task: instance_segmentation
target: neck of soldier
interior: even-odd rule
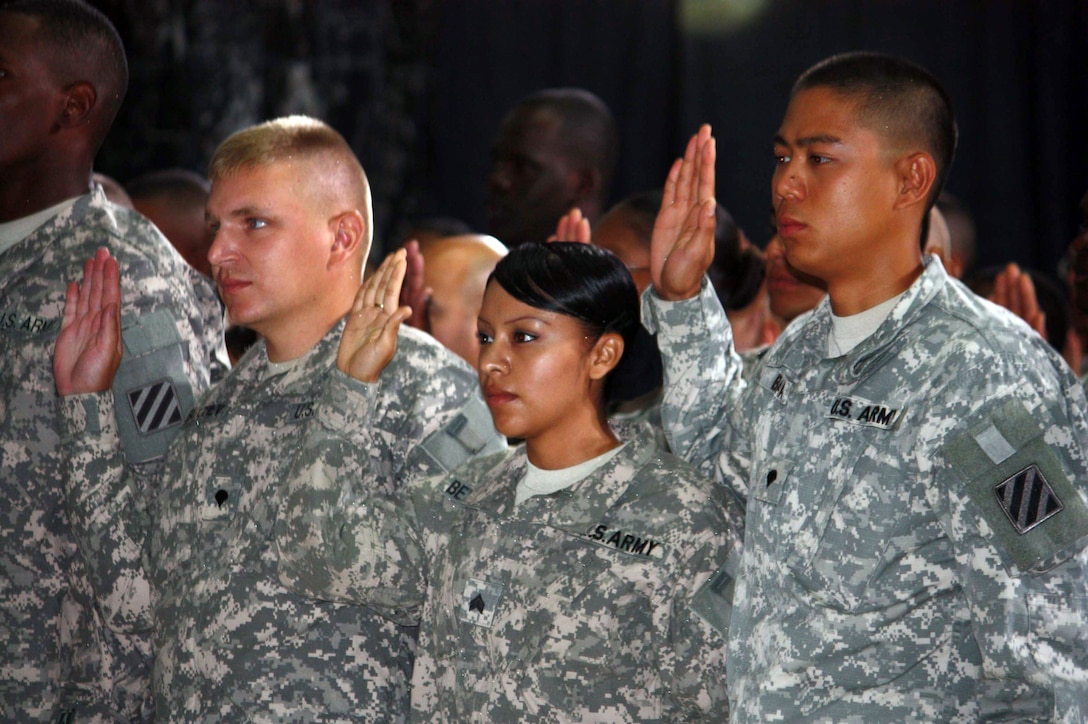
[[[309,309],[296,311],[289,320],[266,328],[254,327],[255,330],[265,338],[267,355],[270,362],[277,363],[296,359],[304,355],[320,342],[350,310],[353,296],[348,295],[347,300],[337,305],[315,305]]]
[[[851,316],[865,311],[906,291],[923,273],[924,267],[917,229],[906,228],[896,235],[875,240],[870,248],[872,252],[862,259],[846,260],[836,275],[829,275],[825,279],[832,310],[836,316]]]
[[[77,164],[67,159],[55,162],[39,161],[31,168],[0,169],[0,224],[28,216],[72,198],[87,194],[92,186],[91,163]]]
[[[568,410],[561,423],[526,439],[526,451],[529,461],[539,468],[546,470],[558,470],[574,466],[592,459],[618,446],[620,442],[608,424],[603,403],[599,405],[582,405],[574,410]]]

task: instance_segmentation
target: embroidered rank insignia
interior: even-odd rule
[[[994,492],[997,497],[999,505],[1011,522],[1018,534],[1022,535],[1026,533],[1063,510],[1064,506],[1038,466],[1032,464],[994,487]]]
[[[127,395],[137,427],[141,435],[149,435],[182,423],[183,417],[178,397],[172,383],[166,378],[129,391]]]
[[[495,612],[502,597],[504,587],[502,583],[495,583],[469,578],[463,591],[459,617],[461,621],[485,628],[490,628],[493,622]]]
[[[236,512],[243,493],[240,485],[230,476],[220,475],[211,479],[206,482],[201,500],[201,519],[207,521],[221,519],[230,519]]]

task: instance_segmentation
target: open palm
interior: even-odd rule
[[[93,259],[86,260],[82,284],[70,283],[67,288],[61,329],[54,347],[54,375],[58,392],[61,396],[105,391],[110,388],[122,357],[120,322],[120,284],[118,264],[105,248],[100,248]]]
[[[675,161],[667,177],[661,207],[655,222],[651,243],[651,275],[654,287],[660,297],[669,300],[688,299],[698,294],[702,277],[711,264],[714,254],[715,214],[715,174],[716,146],[709,125],[703,125],[689,141],[683,157]]]
[[[401,288],[407,267],[405,250],[401,249],[387,257],[377,271],[366,281],[357,294],[343,331],[338,352],[337,365],[339,369],[354,378],[366,382],[375,382],[396,352],[399,325],[411,315],[411,307],[399,305]]]

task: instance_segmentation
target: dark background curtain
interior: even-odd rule
[[[128,46],[133,77],[127,102],[97,165],[123,182],[144,171],[179,165],[202,171],[217,142],[237,128],[283,113],[302,112],[324,118],[344,134],[364,163],[374,188],[379,251],[390,245],[415,217],[456,216],[481,229],[490,142],[506,109],[524,94],[546,86],[583,86],[600,95],[613,108],[621,133],[621,156],[612,198],[660,185],[671,160],[700,121],[712,122],[719,140],[718,195],[755,242],[766,242],[772,143],[793,80],[807,66],[835,52],[864,48],[902,54],[926,66],[944,81],[956,105],[962,140],[948,187],[972,209],[978,228],[980,264],[1012,260],[1051,273],[1078,225],[1078,201],[1088,189],[1088,3],[1083,0],[421,0],[253,0],[101,0],[97,3],[117,24]]]

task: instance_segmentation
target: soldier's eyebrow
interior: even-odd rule
[[[801,147],[805,147],[816,144],[842,145],[842,138],[827,134],[819,134],[821,135],[808,136],[799,138],[794,145]],[[773,141],[774,145],[789,146],[792,145],[784,139],[781,135],[776,135]]]
[[[238,218],[236,217],[259,216],[266,216],[270,214],[268,210],[253,206],[244,206],[231,210],[228,214],[228,216]]]

